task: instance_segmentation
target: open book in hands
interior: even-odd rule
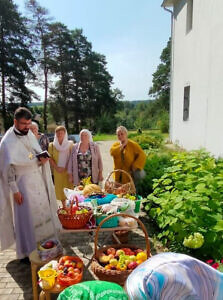
[[[50,155],[46,149],[45,151],[43,151],[37,154],[36,156],[38,159],[39,160],[42,158],[50,158]]]

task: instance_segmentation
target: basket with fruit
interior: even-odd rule
[[[64,256],[59,259],[59,262],[57,268],[57,281],[61,286],[65,286],[65,287],[78,283],[82,280],[83,276],[83,266],[84,266],[83,262],[79,257],[71,256]]]
[[[92,209],[87,207],[80,207],[78,203],[78,198],[79,197],[75,196],[74,197],[76,201],[76,206],[73,205],[75,201],[71,201],[71,203],[70,207],[63,208],[59,208],[57,212],[58,214],[59,219],[64,229],[78,229],[82,228],[86,225],[90,218],[92,214]]]
[[[141,221],[133,216],[128,215],[119,213],[109,216],[100,223],[96,231],[94,245],[95,247],[94,258],[91,265],[91,269],[100,280],[111,281],[119,284],[123,286],[128,276],[132,271],[135,268],[144,261],[151,256],[150,249],[150,245],[149,241],[148,234],[145,227]],[[104,246],[98,249],[98,235],[101,228],[104,222],[117,215],[124,217],[129,217],[135,219],[140,226],[144,233],[146,246],[146,250],[144,251],[138,247],[134,245],[124,244],[115,244],[107,246]]]
[[[59,256],[63,253],[63,249],[62,246],[58,240],[54,239],[49,239],[51,240],[47,240],[42,243],[39,243],[37,247],[37,250],[41,260],[46,261],[44,260],[49,260]]]
[[[115,170],[113,170],[108,176],[105,181],[105,185],[104,188],[107,193],[112,193],[117,195],[121,195],[129,193],[130,194],[134,194],[136,193],[136,189],[132,178],[130,174],[127,172],[123,170],[119,169]],[[129,178],[129,182],[124,184],[122,184],[113,180],[112,175],[117,172],[120,173],[124,173]]]

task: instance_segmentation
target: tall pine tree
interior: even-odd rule
[[[49,85],[48,81],[49,71],[49,60],[50,56],[48,34],[49,36],[49,23],[51,19],[48,15],[48,10],[40,6],[36,0],[27,0],[26,3],[26,7],[28,11],[31,15],[30,22],[30,27],[32,34],[34,43],[33,44],[34,52],[36,53],[36,57],[38,68],[42,70],[44,76],[44,81],[42,84],[42,73],[39,75],[40,79],[38,82],[41,87],[44,87],[44,100],[43,119],[45,132],[47,129],[47,119],[48,89]]]
[[[153,74],[153,78],[152,82],[153,84],[149,91],[149,95],[151,95],[154,99],[159,100],[160,104],[161,105],[167,110],[169,110],[170,87],[170,73],[171,45],[171,40],[170,38],[167,44],[167,45],[163,50],[160,57],[161,62],[158,66],[156,71]]]
[[[26,20],[20,14],[17,9],[17,6],[10,0],[0,0],[0,65],[1,87],[1,108],[4,125],[5,130],[10,124],[7,123],[7,107],[6,103],[8,98],[12,102],[17,102],[20,104],[24,105],[31,100],[32,92],[27,88],[26,84],[29,79],[34,77],[31,67],[35,62],[32,54],[29,49],[29,41],[30,43],[29,34],[26,25]]]

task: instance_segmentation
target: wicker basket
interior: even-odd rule
[[[59,208],[57,212],[58,216],[59,219],[64,229],[80,229],[84,227],[86,225],[90,218],[92,214],[92,212],[91,208],[84,207],[89,210],[88,211],[88,212],[81,214],[75,214],[72,212],[74,200],[73,202],[72,200],[70,208],[67,208],[67,214],[62,214],[61,211],[65,209],[63,208]],[[76,206],[79,207],[78,204],[78,199],[75,195],[76,202]]]
[[[113,170],[108,176],[105,181],[105,186],[104,188],[107,193],[120,194],[134,194],[136,193],[136,189],[132,178],[130,174],[127,172],[123,170],[119,169],[115,170]],[[113,173],[117,173],[118,172],[124,173],[129,179],[129,182],[124,184],[119,183],[111,180],[111,177]]]
[[[98,249],[98,239],[99,231],[101,228],[104,222],[105,222],[111,218],[116,216],[129,217],[135,219],[142,229],[144,233],[146,246],[147,257],[151,257],[150,249],[150,245],[149,241],[148,234],[145,227],[141,221],[133,216],[128,215],[119,213],[121,214],[114,214],[110,216],[109,216],[102,221],[97,228],[95,235],[94,245],[95,249],[94,256],[91,266],[91,268],[95,275],[101,280],[113,282],[117,283],[123,286],[128,276],[131,272],[132,270],[121,271],[117,270],[107,270],[98,262],[100,254],[101,254],[111,247],[116,249],[125,248],[138,249],[139,247],[127,244],[115,244],[107,246],[104,246]]]

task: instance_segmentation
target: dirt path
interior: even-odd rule
[[[114,141],[100,141],[96,143],[100,146],[99,147],[101,152],[103,164],[103,176],[105,180],[108,175],[113,169],[113,160],[110,154],[110,149]]]

